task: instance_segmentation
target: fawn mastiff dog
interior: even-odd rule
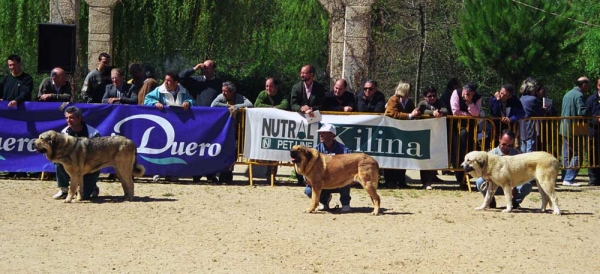
[[[43,133],[34,142],[34,146],[39,153],[44,153],[51,162],[62,164],[69,175],[71,179],[69,190],[65,202],[67,203],[71,202],[76,192],[78,201],[82,199],[83,175],[98,171],[104,167],[113,166],[117,176],[121,182],[126,200],[132,200],[134,196],[134,185],[132,176],[142,176],[146,169],[141,165],[136,163],[136,154],[137,148],[133,141],[122,136],[116,136],[93,138],[80,138],[71,136],[50,130]]]
[[[461,166],[465,171],[475,177],[483,177],[489,184],[483,203],[477,210],[489,208],[490,203],[494,194],[499,186],[502,187],[505,195],[507,206],[503,212],[511,212],[512,208],[512,188],[529,181],[535,178],[541,197],[542,203],[540,211],[544,212],[549,202],[553,210],[553,214],[557,215],[561,214],[558,204],[558,199],[555,194],[555,182],[560,168],[558,160],[551,154],[544,152],[533,152],[520,154],[512,156],[501,156],[481,151],[474,151],[467,154]]]
[[[373,215],[378,215],[380,207],[380,198],[377,192],[377,188],[379,177],[379,167],[377,161],[373,158],[363,153],[356,153],[333,155],[329,155],[320,153],[315,149],[297,145],[292,148],[290,154],[293,162],[299,175],[304,175],[312,187],[312,192],[311,203],[306,212],[314,212],[318,205],[320,195],[322,189],[333,189],[342,187],[356,182],[360,183],[370,196],[374,206]]]

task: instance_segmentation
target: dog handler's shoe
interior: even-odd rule
[[[99,193],[99,187],[96,186],[92,192],[90,196],[91,198],[95,198],[98,197]]]
[[[329,205],[332,198],[332,195],[329,195],[327,202],[327,205],[323,204],[324,203],[319,203],[318,210],[322,211],[326,210],[330,210],[330,209]]]
[[[565,186],[569,186],[578,187],[581,185],[578,183],[567,181],[563,181],[562,185]]]
[[[349,212],[351,211],[351,207],[348,205],[343,205],[341,209],[341,212]]]
[[[68,193],[68,192],[67,188],[60,188],[58,192],[54,195],[51,197],[54,199],[63,199],[67,197]]]

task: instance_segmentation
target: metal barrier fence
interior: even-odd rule
[[[473,150],[488,151],[497,147],[500,135],[505,128],[510,128],[517,136],[513,145],[521,151],[521,140],[533,140],[533,151],[546,151],[561,161],[561,169],[574,169],[594,167],[600,167],[599,151],[600,134],[590,136],[588,123],[589,119],[598,119],[598,117],[539,117],[523,119],[514,123],[508,124],[502,123],[500,118],[492,117],[480,118],[461,116],[447,116],[447,132],[448,166],[445,170],[460,170],[459,165],[463,160],[465,154]],[[277,162],[248,159],[244,158],[245,109],[240,109],[236,115],[236,134],[238,158],[236,163],[249,165],[292,166],[290,162]],[[331,112],[325,111],[321,114],[350,115],[383,115],[371,113],[359,113]],[[574,166],[569,167],[569,161],[574,156],[579,156]],[[250,167],[250,183],[252,184],[252,172]],[[274,182],[273,174],[270,182]]]

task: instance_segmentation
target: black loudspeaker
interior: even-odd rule
[[[49,72],[56,67],[61,67],[68,73],[73,73],[76,68],[76,26],[67,24],[46,24],[40,23],[38,26],[38,73],[45,73]]]

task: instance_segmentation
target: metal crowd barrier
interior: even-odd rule
[[[551,154],[561,162],[561,169],[600,168],[600,160],[598,155],[600,134],[591,137],[588,133],[588,119],[598,119],[598,117],[538,117],[523,119],[509,125],[502,123],[501,118],[493,117],[484,117],[447,116],[447,129],[448,167],[441,170],[454,171],[461,170],[459,166],[467,153],[474,150],[487,151],[497,147],[500,135],[505,128],[510,128],[517,136],[513,145],[521,151],[521,123],[530,122],[534,124],[531,135],[536,139],[534,151],[545,151]],[[288,162],[279,162],[248,159],[244,157],[245,109],[240,109],[236,115],[237,164],[244,164],[249,166],[249,177],[250,185],[253,185],[252,165],[268,166],[293,166]],[[351,112],[353,113],[323,111],[322,114],[348,115],[383,115],[380,113],[369,113]],[[577,165],[570,167],[564,159],[569,159],[578,152],[579,159]],[[566,142],[578,151],[561,149]],[[270,174],[271,186],[274,186],[275,176],[273,167]],[[561,125],[563,125],[563,130],[561,133]]]

